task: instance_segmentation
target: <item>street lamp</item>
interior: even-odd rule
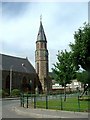
[[[13,65],[11,65],[10,70],[10,94],[11,96],[12,84],[12,71]]]

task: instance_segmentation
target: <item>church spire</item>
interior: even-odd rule
[[[36,73],[38,74],[38,78],[39,78],[41,84],[42,90],[43,91],[45,92],[49,90],[51,88],[49,87],[50,81],[48,79],[48,70],[49,72],[48,67],[49,69],[48,60],[48,55],[47,42],[46,37],[42,23],[42,16],[40,16],[40,25],[37,37],[36,45],[35,58]]]
[[[42,23],[42,14],[40,17],[40,25],[37,37],[37,41],[46,41],[46,37]]]
[[[40,15],[40,22],[42,22],[42,15]]]

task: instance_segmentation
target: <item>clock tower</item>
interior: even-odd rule
[[[38,75],[39,79],[41,83],[43,92],[44,92],[48,91],[49,87],[48,72],[48,54],[47,45],[47,41],[46,37],[42,23],[41,17],[40,19],[40,25],[37,37],[36,46],[35,57],[35,61],[36,71]]]

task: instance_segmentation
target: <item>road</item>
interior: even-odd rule
[[[14,109],[16,106],[20,106],[20,101],[18,100],[4,100],[2,103],[2,118],[30,118],[30,116],[20,115],[16,113]]]
[[[0,98],[0,120],[1,120],[2,116],[2,102]]]
[[[30,118],[28,119],[32,118],[30,119],[34,118],[81,118],[78,120],[82,120],[82,118],[84,118],[83,120],[88,120],[88,113],[77,112],[63,111],[50,110],[44,109],[30,109],[19,107],[20,105],[20,100],[4,100],[2,103],[2,118],[22,118],[20,119],[25,118]],[[0,106],[1,108],[1,104]],[[78,119],[74,119],[76,120]]]

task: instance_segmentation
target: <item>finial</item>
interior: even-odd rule
[[[42,13],[40,16],[40,22],[42,22]]]

